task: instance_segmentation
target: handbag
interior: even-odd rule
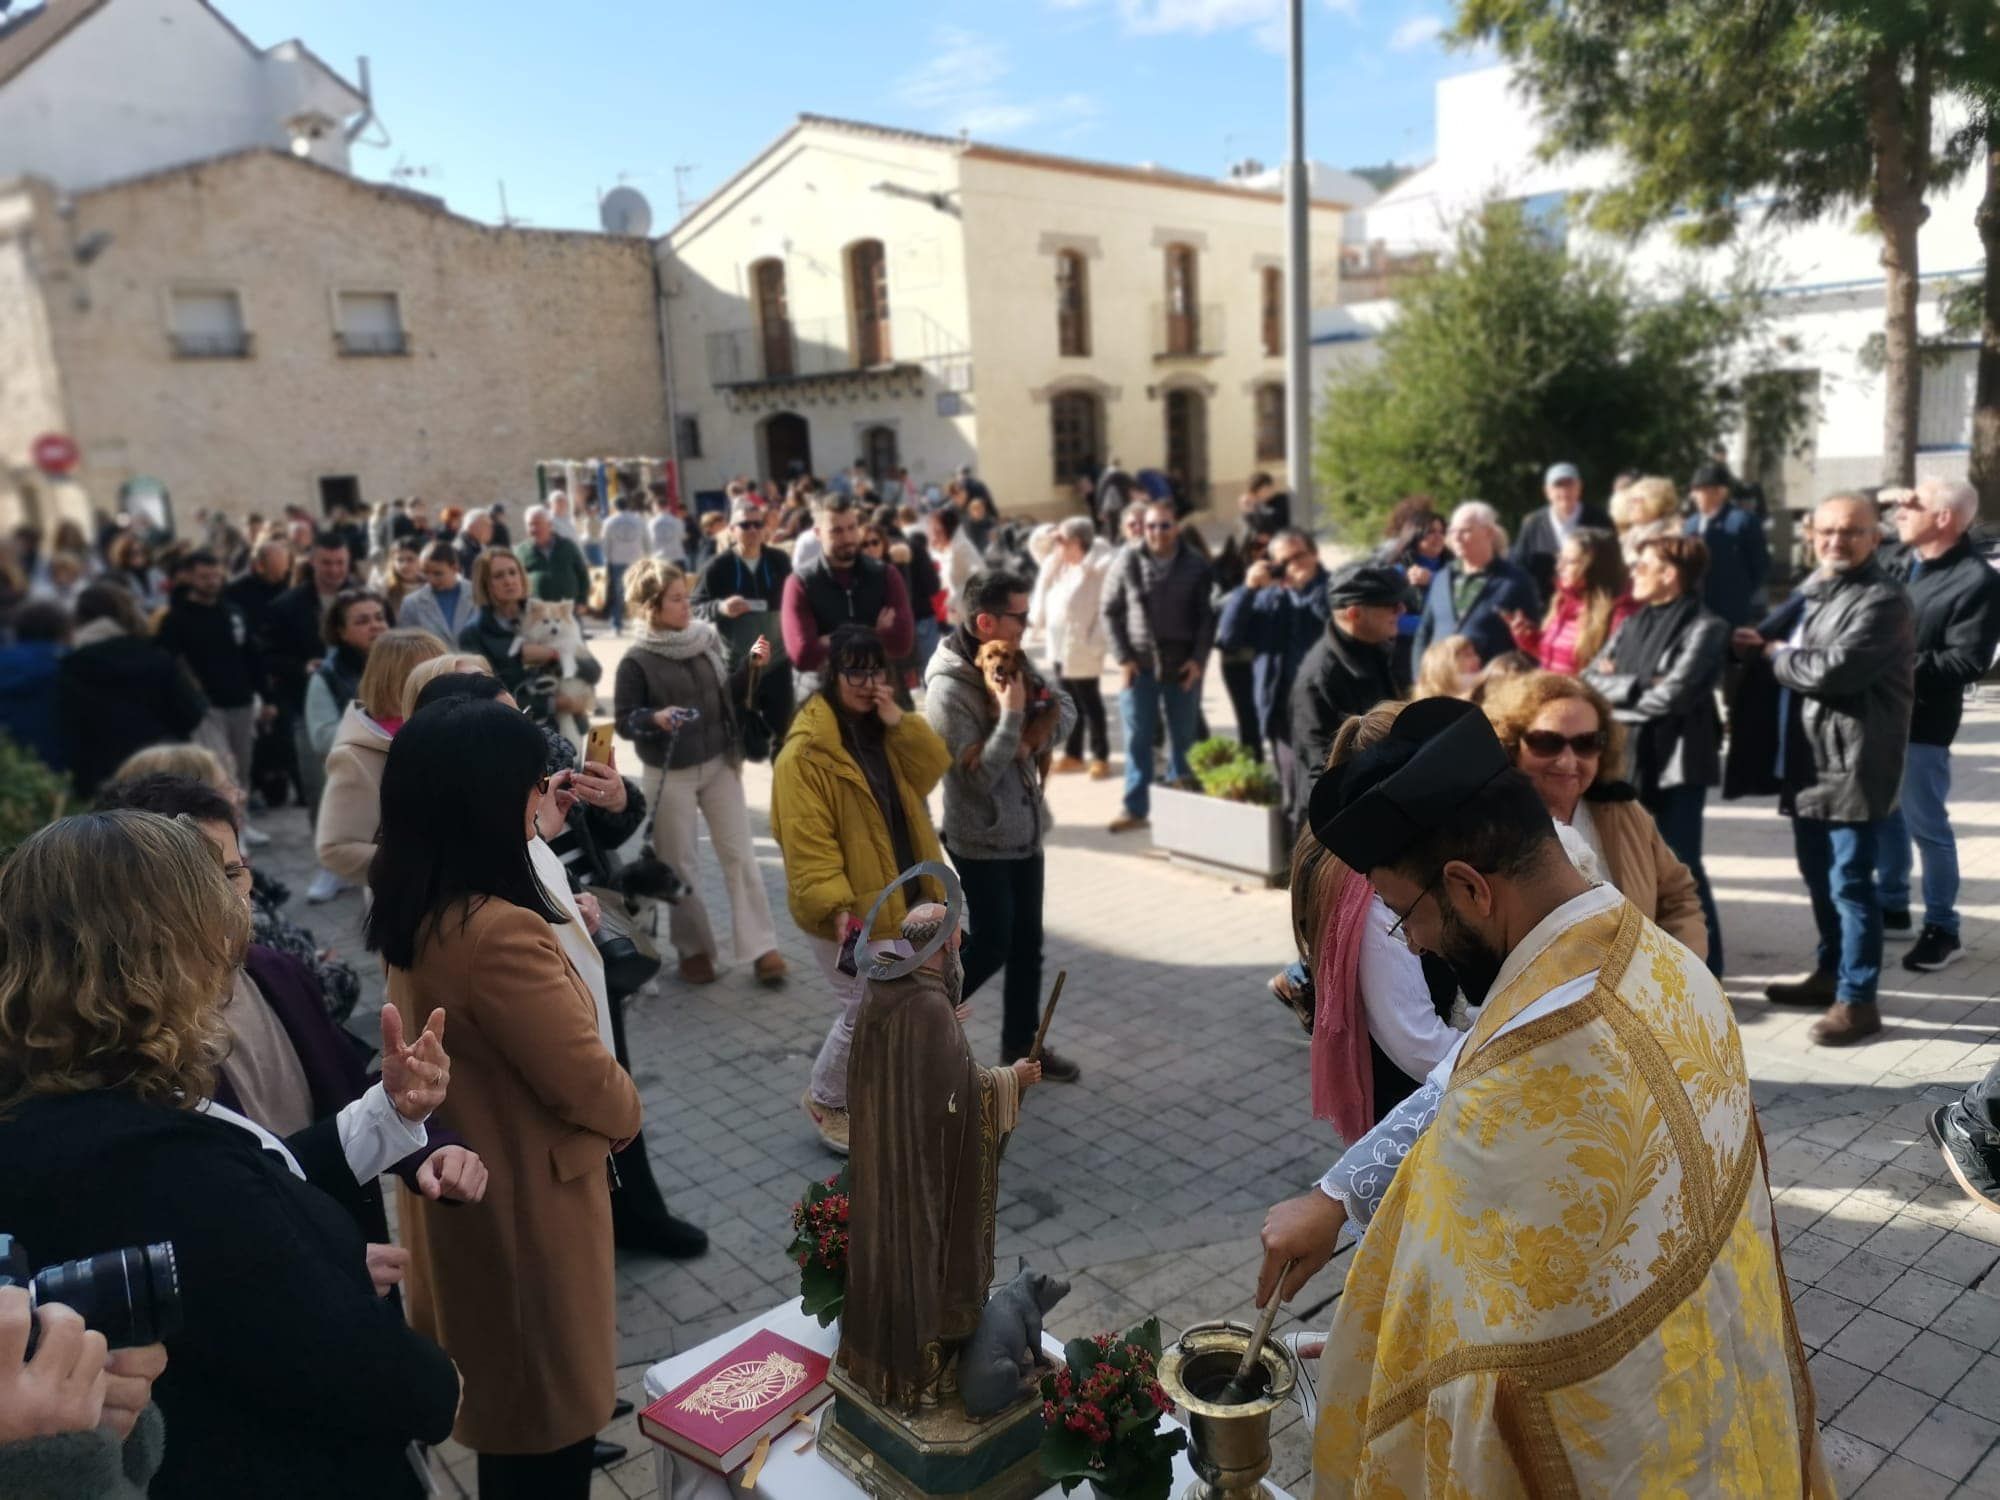
[[[618,904],[600,902],[600,927],[592,937],[604,966],[606,987],[609,994],[624,995],[635,992],[653,979],[662,969],[662,959],[651,938],[637,928]]]

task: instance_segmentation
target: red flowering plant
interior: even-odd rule
[[[1044,1433],[1039,1454],[1043,1473],[1068,1493],[1087,1480],[1103,1495],[1122,1500],[1167,1500],[1172,1484],[1172,1457],[1186,1445],[1186,1435],[1176,1424],[1159,1421],[1175,1408],[1155,1376],[1162,1345],[1157,1318],[1138,1324],[1121,1335],[1106,1333],[1067,1342],[1064,1364],[1042,1379]]]
[[[849,1252],[849,1170],[845,1165],[837,1176],[810,1184],[803,1198],[793,1206],[792,1223],[796,1234],[786,1249],[800,1269],[801,1311],[816,1317],[822,1327],[838,1319],[844,1306]]]

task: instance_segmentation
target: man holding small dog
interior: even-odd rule
[[[1037,676],[1018,647],[1029,615],[1029,585],[1008,571],[990,570],[973,574],[964,588],[964,622],[944,638],[926,670],[926,717],[952,754],[944,779],[943,842],[959,873],[969,913],[963,993],[969,998],[988,977],[1005,967],[1001,1051],[1003,1064],[1025,1057],[1032,1045],[1041,1004],[1045,832],[1052,824],[1036,759],[1074,727],[1077,709],[1065,692]],[[1076,1081],[1081,1070],[1046,1046],[1042,1055],[1043,1076],[1051,1081]],[[995,641],[1015,648],[1013,654],[987,652],[991,675],[980,667],[981,649]]]

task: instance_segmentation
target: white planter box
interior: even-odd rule
[[[1153,846],[1196,867],[1235,878],[1249,877],[1267,885],[1280,881],[1289,869],[1291,853],[1280,809],[1240,803],[1156,785],[1150,789],[1150,821]]]

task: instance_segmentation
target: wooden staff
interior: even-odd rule
[[[1049,999],[1042,1015],[1035,1038],[1028,1057],[1030,1061],[1040,1061],[1045,1039],[1066,981],[1066,970],[1059,970]],[[1009,1131],[1003,1138],[996,1153],[996,1163],[1003,1158],[1013,1133]]]

